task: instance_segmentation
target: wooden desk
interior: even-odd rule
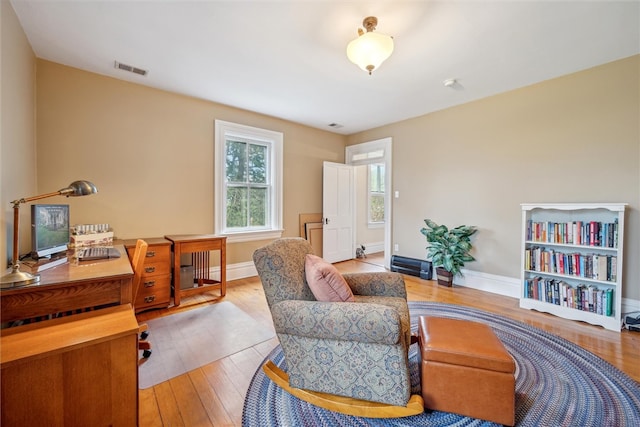
[[[174,304],[179,306],[181,297],[209,291],[214,286],[220,286],[221,297],[226,295],[226,236],[206,235],[170,235],[164,237],[172,242],[173,260],[173,274]],[[181,268],[181,255],[184,253],[192,253],[192,263],[194,270],[194,281],[195,287],[189,288],[181,289],[181,280],[180,276]],[[214,280],[209,277],[209,255],[210,251],[219,251],[220,265],[220,280]]]
[[[66,317],[58,318],[2,330],[0,339],[1,375],[0,423],[4,426],[96,426],[102,425],[127,426],[138,426],[138,356],[137,345],[138,325],[131,306],[127,304]]]
[[[39,283],[22,287],[1,289],[0,294],[0,319],[2,323],[16,320],[25,319],[104,305],[125,304],[132,304],[132,283],[133,271],[126,252],[123,245],[114,245],[120,252],[120,258],[114,259],[77,262],[71,262],[40,272],[41,279]]]

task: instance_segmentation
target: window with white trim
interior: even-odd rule
[[[384,216],[385,212],[385,165],[382,163],[368,164],[368,221],[370,225],[375,225],[384,224],[385,220]]]
[[[282,167],[283,133],[222,121],[215,120],[215,234],[226,235],[231,242],[279,238],[282,233]]]

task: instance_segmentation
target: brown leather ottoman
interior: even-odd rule
[[[454,413],[512,426],[515,422],[515,364],[513,359],[488,325],[475,322],[435,317],[421,316],[418,323],[421,363],[421,386],[425,407],[432,410]]]

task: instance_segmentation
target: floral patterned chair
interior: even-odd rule
[[[318,302],[308,284],[305,274],[305,257],[314,252],[306,240],[299,238],[282,238],[256,250],[253,259],[264,288],[276,332],[284,353],[290,387],[390,405],[405,406],[412,400],[408,356],[408,350],[411,343],[410,321],[404,279],[400,274],[385,272],[342,274],[354,296],[355,302]]]

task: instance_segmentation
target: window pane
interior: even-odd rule
[[[246,173],[247,169],[247,161],[246,156],[247,148],[247,144],[243,142],[228,140],[226,146],[226,178],[228,182],[242,183],[246,183],[247,179]]]
[[[230,228],[241,227],[247,227],[247,197],[248,189],[244,187],[227,187],[226,219],[227,223],[226,226]]]
[[[370,181],[370,192],[384,192],[384,165],[380,164],[372,164],[369,171]]]
[[[267,197],[268,193],[266,188],[251,188],[249,193],[250,195],[250,226],[260,226],[262,227],[267,225],[267,214],[268,210],[267,205],[268,201]]]
[[[263,184],[267,182],[267,146],[251,144],[249,147],[249,182],[254,183],[259,183]]]
[[[371,194],[370,203],[370,214],[371,222],[384,222],[384,195],[380,194]]]

